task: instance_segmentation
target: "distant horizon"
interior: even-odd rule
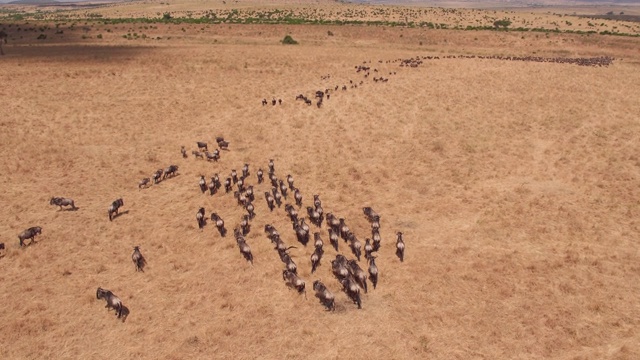
[[[542,0],[538,2],[534,1],[517,0],[513,1],[507,0],[492,0],[488,1],[480,0],[430,0],[426,1],[422,0],[347,0],[347,2],[355,3],[374,4],[392,4],[396,3],[403,4],[426,4],[449,3],[453,2],[486,4],[487,2],[492,3],[504,3],[504,6],[526,6],[539,4],[540,5],[585,5],[589,4],[594,5],[640,5],[640,0],[555,0]],[[69,3],[92,2],[121,2],[126,0],[50,0],[49,2]],[[17,0],[0,0],[0,4],[8,4]]]

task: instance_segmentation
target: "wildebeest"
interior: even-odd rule
[[[310,236],[310,230],[309,226],[305,223],[304,217],[300,218],[298,224],[293,228],[295,229],[297,238],[299,242],[306,246],[309,240]]]
[[[295,187],[294,184],[294,180],[292,175],[288,174],[287,177],[287,182],[290,190],[293,191],[294,191]]]
[[[211,214],[211,220],[215,222],[215,225],[219,232],[222,237],[225,237],[227,231],[224,225],[224,220],[215,212]]]
[[[225,192],[228,193],[231,191],[232,191],[232,181],[230,177],[228,177],[225,181],[224,185],[225,187]]]
[[[313,284],[313,288],[315,292],[315,295],[325,307],[329,310],[335,311],[335,297],[326,287],[320,280],[316,280]]]
[[[224,140],[223,138],[219,137],[218,136],[217,141],[218,145],[221,150],[228,150],[229,142]]]
[[[245,179],[246,178],[250,175],[249,168],[249,164],[245,163],[242,169],[242,175]]]
[[[287,188],[282,180],[279,180],[279,188],[282,195],[286,200],[287,197]]]
[[[246,236],[250,231],[250,226],[251,228],[249,215],[243,215],[240,223],[240,227],[242,231],[242,235]]]
[[[267,105],[267,103],[268,103],[266,99],[263,98],[262,103],[263,106]]]
[[[213,161],[217,162],[220,158],[219,152],[217,149],[212,152],[212,153],[207,151],[205,152],[206,160],[209,161]]]
[[[0,258],[4,257],[6,255],[5,250],[5,245],[4,243],[0,243]]]
[[[184,146],[181,146],[181,153],[183,157],[183,158],[187,158],[188,157],[187,152]]]
[[[372,251],[373,253],[373,247],[371,244],[371,240],[368,238],[366,238],[365,241],[364,252],[365,250],[365,259],[367,259],[368,260],[371,256]]]
[[[198,149],[205,149],[203,150],[208,151],[208,147],[206,142],[202,142],[198,141],[197,144]]]
[[[235,229],[234,232],[236,239],[236,241],[241,253],[250,264],[253,265],[253,256],[251,250],[244,237],[240,231],[239,229]]]
[[[204,157],[203,153],[199,151],[193,150],[192,153],[197,160],[197,158],[204,159]]]
[[[264,181],[263,175],[263,171],[260,167],[257,172],[257,177],[259,185],[260,184]]]
[[[283,270],[283,280],[285,281],[286,285],[297,290],[299,294],[300,293],[304,293],[306,298],[305,285],[304,281],[300,278],[294,273],[288,270]]]
[[[333,246],[336,251],[338,251],[338,246],[339,238],[336,231],[334,229],[330,228],[329,229],[329,239],[332,246]]]
[[[34,226],[36,227],[31,227],[25,230],[18,235],[20,244],[20,247],[25,246],[24,242],[26,239],[31,239],[30,244],[35,242],[35,236],[42,233],[42,228],[38,226]]]
[[[355,260],[349,260],[347,263],[350,274],[351,274],[361,288],[364,289],[365,293],[369,292],[368,291],[367,286],[367,277],[365,273],[360,267]]]
[[[312,207],[308,206],[307,208],[307,212],[310,222],[317,226],[317,227],[321,227],[321,225],[320,214]]]
[[[340,281],[343,286],[343,290],[347,295],[358,307],[358,309],[362,309],[361,308],[360,288],[355,279],[350,275],[348,275]]]
[[[332,265],[332,271],[334,275],[338,280],[342,280],[343,279],[349,275],[349,271],[347,266],[347,260],[343,255],[339,254],[337,256],[336,254],[336,259],[331,261]]]
[[[275,207],[275,200],[271,193],[267,192],[265,192],[265,199],[270,210],[271,211],[273,211]]]
[[[164,172],[164,169],[158,169],[152,176],[152,177],[154,184],[158,184],[158,183],[161,179]]]
[[[405,244],[403,240],[403,233],[401,232],[397,232],[396,252],[396,254],[402,263],[404,258]]]
[[[372,229],[373,252],[374,251],[378,251],[380,248],[381,241],[381,237],[378,229]]]
[[[369,259],[369,266],[368,270],[369,274],[369,278],[373,285],[374,290],[375,289],[377,285],[378,279],[378,269],[375,263],[375,256],[371,256]]]
[[[202,193],[205,193],[207,190],[207,185],[206,180],[204,175],[201,175],[199,182],[199,186],[200,188]]]
[[[105,308],[110,309],[115,309],[117,318],[121,318],[123,311],[123,306],[122,302],[119,297],[118,297],[110,291],[102,288],[98,287],[96,293],[96,299],[103,299],[107,302]]]
[[[358,261],[360,261],[361,255],[361,247],[362,249],[361,243],[355,236],[352,232],[350,235],[349,242],[350,247],[354,255],[357,257]]]
[[[238,182],[238,178],[237,173],[235,169],[232,169],[231,174],[231,178],[233,182],[233,184],[236,184]]]
[[[295,188],[294,191],[294,195],[295,201],[297,206],[300,207],[302,206],[302,196],[300,190],[297,188]]]
[[[333,229],[337,236],[340,232],[340,221],[331,213],[327,213],[326,217],[326,221],[327,225],[330,229]]]
[[[276,188],[272,188],[273,197],[274,197],[276,205],[280,208],[282,203],[282,195],[278,192]]]
[[[176,165],[169,165],[171,166],[167,167],[164,171],[163,179],[165,179],[168,177],[172,177],[176,175],[178,170],[178,166]]]
[[[245,206],[245,208],[248,213],[249,219],[253,219],[256,215],[254,211],[255,208],[253,204],[249,201],[248,202]]]
[[[316,208],[321,207],[321,201],[318,194],[314,194],[313,196],[314,200],[314,207]]]
[[[315,232],[314,235],[314,247],[317,248],[323,248],[324,243],[319,232]]]
[[[270,158],[268,166],[269,168],[269,173],[271,174],[275,173],[275,170],[274,161],[275,160],[271,159]]]
[[[365,216],[369,222],[373,222],[376,218],[379,218],[379,215],[370,207],[363,207],[363,212]]]
[[[135,265],[136,269],[136,271],[139,271],[144,272],[144,268],[146,264],[146,260],[140,251],[139,246],[134,246],[134,251],[132,255],[132,260]]]
[[[323,250],[322,247],[316,247],[310,259],[311,259],[312,267],[311,273],[314,273],[317,268],[320,264],[321,259],[323,254]]]
[[[199,229],[201,229],[206,225],[205,214],[205,210],[202,206],[198,211],[196,215],[196,219],[198,224]]]
[[[123,200],[124,199],[120,198],[116,200],[112,202],[112,203],[108,209],[108,210],[109,219],[111,222],[114,217],[118,216],[119,210],[119,208],[123,206],[124,205]]]
[[[138,183],[139,189],[140,189],[144,187],[145,188],[150,184],[151,180],[151,179],[147,177],[148,178],[144,178]]]
[[[73,200],[69,198],[59,197],[52,197],[50,200],[50,205],[55,205],[59,206],[59,210],[61,210],[63,205],[64,206],[71,206],[71,210],[75,210],[77,209],[75,205]]]

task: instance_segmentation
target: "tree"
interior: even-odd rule
[[[282,41],[283,44],[287,44],[291,45],[298,44],[298,42],[293,39],[290,35],[286,35]]]

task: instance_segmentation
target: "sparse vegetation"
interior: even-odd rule
[[[290,36],[291,35],[286,35],[281,42],[283,43],[281,44],[291,45],[295,45],[299,43]]]

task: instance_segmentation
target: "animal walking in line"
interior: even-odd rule
[[[320,301],[327,309],[329,311],[335,311],[335,297],[326,287],[320,280],[316,280],[313,284],[313,288],[315,292],[315,295]]]
[[[122,318],[123,323],[129,314],[129,310],[124,306],[120,298],[118,297],[109,290],[103,289],[98,287],[96,292],[96,296],[97,300],[104,299],[106,302],[105,308],[115,310],[117,318]]]
[[[113,201],[108,210],[109,220],[112,221],[119,213],[119,208],[123,206],[124,205],[123,200],[124,199],[120,198],[114,201]]]
[[[404,259],[405,244],[403,240],[403,233],[401,232],[397,232],[396,252],[396,254],[400,260],[402,263]]]
[[[20,244],[21,247],[26,245],[24,243],[26,239],[30,239],[31,240],[30,244],[35,242],[35,236],[42,233],[42,228],[38,226],[34,226],[36,227],[31,227],[25,230],[18,235]]]
[[[134,251],[132,255],[132,260],[135,265],[136,269],[136,271],[144,272],[144,268],[146,264],[146,260],[140,251],[139,246],[134,246]]]
[[[71,198],[57,197],[52,197],[50,200],[50,205],[55,205],[59,206],[59,210],[62,210],[63,205],[64,206],[70,206],[72,207],[68,210],[77,210],[77,208],[74,203],[74,200],[70,199]]]

